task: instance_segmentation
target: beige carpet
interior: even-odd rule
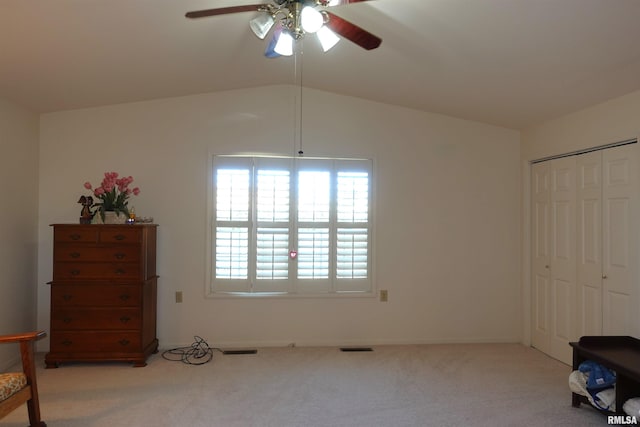
[[[255,355],[224,355],[216,351],[210,364],[196,366],[164,360],[160,354],[151,356],[147,367],[139,368],[117,363],[64,365],[58,369],[38,370],[42,414],[49,427],[180,426],[198,427],[223,426],[486,426],[606,426],[606,417],[587,407],[573,408],[567,382],[570,368],[532,349],[516,344],[456,345],[379,346],[373,352],[345,353],[335,348],[263,348]],[[28,424],[25,406],[0,421],[1,426],[22,427]]]

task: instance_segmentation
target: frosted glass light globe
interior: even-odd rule
[[[306,33],[315,33],[321,28],[324,23],[324,19],[321,13],[311,6],[307,6],[302,9],[301,14],[301,23],[302,27]]]

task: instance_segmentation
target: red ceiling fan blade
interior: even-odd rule
[[[235,13],[242,12],[255,11],[259,11],[261,7],[264,7],[264,4],[255,4],[251,5],[235,6],[221,8],[202,10],[189,12],[184,15],[188,18],[198,18],[219,15]]]
[[[358,45],[367,50],[371,50],[380,46],[382,39],[357,26],[354,24],[327,11],[323,11],[329,16],[329,20],[325,25],[330,29],[336,33]],[[366,0],[358,0],[362,2]]]

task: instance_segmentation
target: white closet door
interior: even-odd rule
[[[576,184],[577,188],[577,271],[577,336],[602,335],[602,222],[602,151],[594,152],[577,156]]]
[[[628,335],[640,337],[640,193],[640,168],[638,143],[540,163],[532,165],[532,321],[532,345],[553,357],[570,364],[572,358],[569,343],[585,335]]]
[[[638,176],[637,143],[603,151],[603,312],[603,335],[639,335],[638,321],[638,260]]]
[[[532,314],[533,325],[532,338],[533,346],[553,357],[567,363],[571,360],[571,348],[568,343],[575,339],[576,264],[575,231],[575,157],[568,157],[532,165],[532,219],[533,223],[532,272],[533,301]]]
[[[575,340],[576,333],[575,329],[576,273],[576,238],[575,234],[576,218],[575,204],[576,198],[575,172],[576,164],[575,156],[551,160],[551,190],[550,229],[551,233],[550,246],[550,272],[551,276],[550,301],[550,309],[551,319],[549,355],[567,363],[572,360],[572,352],[568,342]]]
[[[549,162],[542,162],[532,165],[531,169],[532,197],[532,297],[532,345],[545,353],[549,353],[549,330],[550,314],[548,301],[550,289],[549,241],[550,233],[549,221],[550,213],[550,183]]]

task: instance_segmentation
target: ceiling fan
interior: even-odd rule
[[[324,51],[328,51],[340,40],[339,35],[367,50],[375,49],[382,43],[381,39],[356,25],[330,12],[326,8],[370,0],[271,0],[271,3],[234,6],[188,12],[185,16],[192,19],[233,13],[257,11],[262,13],[250,21],[250,27],[257,37],[264,39],[272,28],[275,27],[272,37],[265,52],[266,57],[289,56],[293,54],[293,44],[295,40],[302,39],[306,34],[315,33],[319,40]]]

